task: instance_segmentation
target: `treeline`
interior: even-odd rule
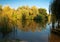
[[[17,9],[13,9],[8,6],[4,6],[3,8],[0,4],[0,32],[4,33],[3,34],[3,38],[4,36],[5,35],[12,31],[12,28],[19,27],[21,25],[18,25],[18,23],[21,19],[23,23],[24,23],[26,19],[33,20],[36,22],[42,22],[46,20],[48,20],[48,16],[46,10],[47,9],[42,8],[38,8],[35,6],[31,6],[33,7],[26,6],[18,7]]]
[[[47,14],[46,9],[42,8],[38,8],[35,6],[30,7],[28,6],[23,6],[16,8],[18,9],[13,9],[8,6],[4,6],[3,8],[0,4],[0,16],[3,15],[3,16],[7,16],[9,19],[14,20],[19,19],[17,20],[24,19],[37,19],[46,20],[47,16]]]

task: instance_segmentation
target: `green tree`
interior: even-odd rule
[[[39,8],[38,10],[40,14],[42,14],[46,16],[47,14],[46,9],[42,8]]]
[[[50,6],[50,12],[55,16],[57,21],[58,21],[58,27],[60,27],[59,25],[60,21],[60,0],[53,0],[53,1]]]
[[[43,16],[44,20],[47,20],[48,16],[47,18],[47,14],[46,9],[43,8],[39,8],[38,10],[40,15],[41,14]]]
[[[44,17],[41,13],[40,15],[35,16],[34,19],[35,22],[44,22]]]

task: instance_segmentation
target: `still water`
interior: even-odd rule
[[[1,42],[5,42],[6,41],[6,42],[60,42],[60,37],[52,33],[51,33],[51,28],[53,28],[51,27],[52,25],[51,23],[48,23],[48,22],[41,22],[40,24],[39,22],[35,22],[33,20],[26,20],[26,21],[16,21],[17,25],[12,24],[15,26],[12,28],[12,32],[10,32],[3,37],[3,34],[2,33],[0,33],[0,40]],[[5,39],[6,39],[6,40]],[[5,41],[4,40],[5,40]],[[17,41],[16,41],[17,40]]]

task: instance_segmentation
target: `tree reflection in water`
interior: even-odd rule
[[[13,33],[10,34],[9,37],[7,37],[7,42],[10,36],[12,38],[12,41],[14,39],[14,42],[17,39],[17,37],[20,37],[18,39],[20,41],[20,39],[25,40],[21,38],[24,38],[28,40],[28,39],[32,39],[34,41],[34,39],[37,39],[38,38],[40,42],[41,41],[41,39],[44,41],[45,40],[48,41],[49,40],[49,42],[59,42],[60,41],[59,39],[60,39],[58,36],[55,35],[55,34],[50,33],[49,28],[50,28],[49,25],[46,26],[47,22],[44,21],[44,22],[35,22],[34,20],[24,20],[23,22],[22,20],[17,20],[16,24],[15,22],[9,23],[10,26],[13,27],[12,29],[14,29],[14,27],[19,30],[18,31],[12,31]],[[16,25],[17,25],[17,28],[16,28]],[[48,30],[45,29],[48,28]],[[41,32],[41,31],[44,31],[44,32]],[[11,36],[13,35],[13,38]],[[31,35],[34,37],[31,37]],[[45,32],[44,30],[46,30]],[[26,33],[27,31],[28,33]],[[30,35],[30,36],[27,36]],[[24,34],[23,33],[24,32]],[[33,32],[35,32],[33,33]],[[17,34],[15,35],[15,34]],[[29,37],[27,38],[27,37]],[[36,38],[36,37],[38,37]],[[48,26],[48,27],[47,27]],[[9,29],[10,30],[10,29]],[[10,33],[10,32],[9,32]],[[31,34],[30,34],[31,33]],[[49,34],[50,33],[50,34]],[[26,36],[26,37],[25,37]],[[16,38],[15,38],[16,37]],[[30,37],[31,37],[31,38]],[[15,39],[14,38],[15,38]]]
[[[36,30],[40,31],[45,28],[46,24],[46,22],[38,22],[38,23],[33,20],[28,20],[20,21],[22,20],[18,21],[17,22],[18,28],[22,31],[26,32],[29,31],[35,32]]]
[[[12,31],[12,29],[8,16],[7,15],[3,17],[1,17],[0,21],[1,19],[0,24],[0,33],[4,34],[3,35],[3,38]]]

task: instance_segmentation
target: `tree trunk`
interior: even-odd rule
[[[60,24],[59,26],[60,23],[58,19],[58,28],[60,28]]]
[[[54,24],[56,23],[52,22],[52,29],[54,29]]]

